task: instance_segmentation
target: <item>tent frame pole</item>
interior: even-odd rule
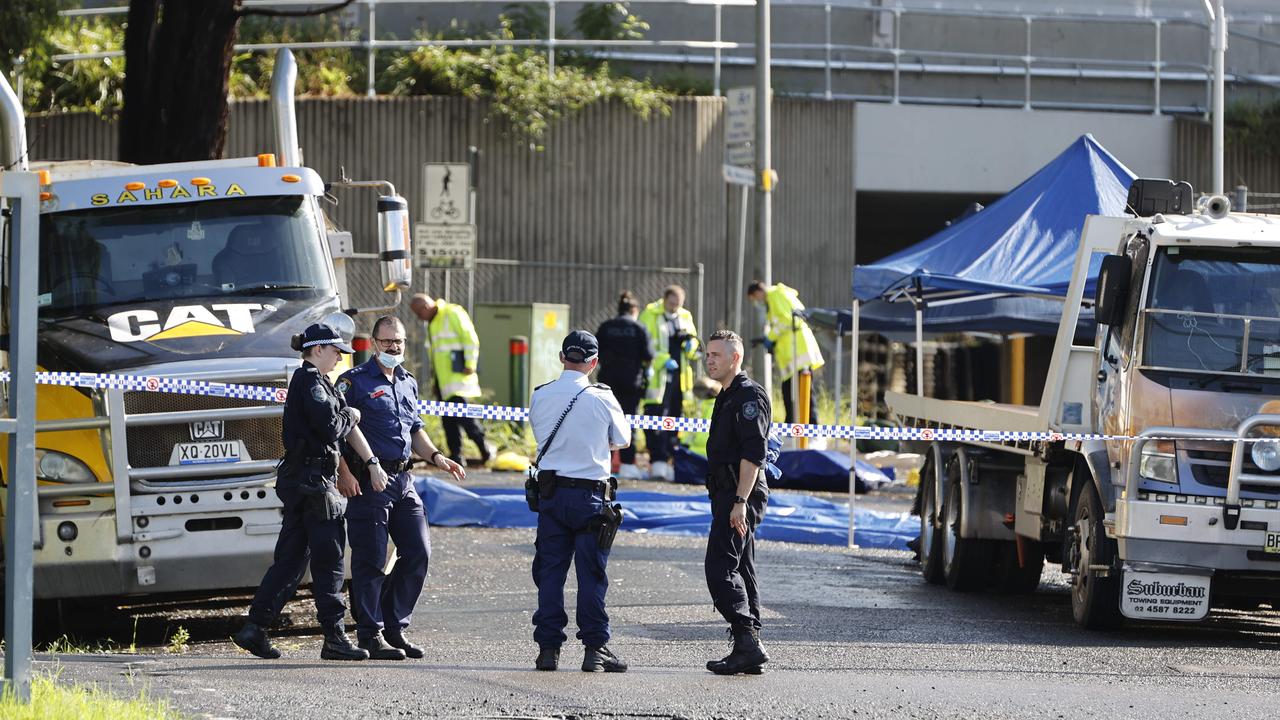
[[[858,390],[858,371],[860,350],[859,343],[859,322],[860,302],[856,298],[852,301],[851,328],[850,377],[849,384],[849,424],[851,428],[857,428]],[[849,478],[849,512],[847,545],[848,549],[858,549],[855,538],[856,480],[857,452],[856,431],[850,439],[849,454],[851,468]]]

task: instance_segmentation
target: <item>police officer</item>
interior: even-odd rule
[[[705,361],[709,376],[726,387],[715,399],[707,445],[709,472],[707,486],[711,501],[712,516],[705,561],[706,580],[715,607],[729,624],[734,646],[728,657],[707,662],[707,669],[717,674],[759,673],[769,658],[760,642],[760,605],[754,557],[754,531],[763,518],[768,501],[768,486],[761,468],[765,463],[771,412],[770,401],[763,388],[741,371],[743,348],[741,337],[731,331],[719,330],[711,336],[706,346]]]
[[[587,376],[597,365],[598,343],[589,331],[572,331],[563,341],[560,357],[564,370],[559,379],[536,388],[531,399],[530,422],[543,455],[538,464],[541,495],[532,575],[538,590],[538,608],[533,617],[534,637],[540,649],[535,665],[538,670],[556,670],[568,620],[564,605],[564,585],[571,560],[575,566],[578,586],[576,616],[579,629],[577,636],[585,646],[583,672],[626,672],[627,664],[606,646],[610,638],[609,619],[605,609],[608,550],[599,546],[595,530],[608,513],[606,507],[613,499],[616,483],[610,482],[611,450],[628,446],[632,430],[607,385],[592,385]]]
[[[646,375],[653,356],[647,329],[637,321],[640,306],[631,291],[624,291],[619,298],[617,316],[602,323],[597,330],[600,357],[598,379],[610,387],[623,412],[629,415],[635,415],[647,383]],[[620,451],[620,464],[618,475],[619,479],[644,479],[646,475],[635,466],[634,438],[636,434],[633,429],[631,444]]]
[[[373,455],[358,426],[362,414],[348,405],[327,378],[343,354],[353,352],[336,331],[327,325],[315,324],[291,339],[293,348],[302,352],[303,364],[292,376],[283,413],[283,441],[285,456],[279,468],[275,491],[283,504],[281,529],[274,552],[274,561],[261,582],[251,606],[245,626],[232,637],[238,646],[265,660],[281,657],[263,630],[275,621],[282,608],[293,596],[310,560],[310,566],[317,617],[325,635],[320,657],[332,660],[364,660],[368,653],[351,645],[342,623],[346,608],[340,593],[343,576],[343,556],[346,540],[342,514],[345,504],[335,487],[340,441],[344,438],[358,456],[368,459]],[[378,468],[376,482],[385,483],[386,477]]]
[[[437,449],[426,434],[418,409],[418,387],[414,376],[401,366],[405,356],[406,330],[398,318],[388,315],[376,319],[371,334],[375,356],[340,376],[337,387],[349,406],[361,412],[359,426],[375,456],[362,463],[359,454],[347,448],[339,472],[338,491],[350,500],[346,515],[352,554],[352,604],[357,626],[357,645],[373,659],[399,660],[424,657],[423,649],[409,641],[404,634],[426,579],[430,554],[430,537],[423,504],[408,473],[412,451],[461,480],[466,472]],[[389,539],[395,542],[397,558],[390,575],[383,573]],[[390,479],[386,484],[375,483],[367,469],[379,465]]]

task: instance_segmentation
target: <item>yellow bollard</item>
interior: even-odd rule
[[[805,425],[810,424],[811,420],[809,415],[810,411],[811,382],[812,376],[810,370],[804,370],[799,372],[797,419],[799,423]],[[808,437],[799,437],[798,442],[799,449],[807,449]]]

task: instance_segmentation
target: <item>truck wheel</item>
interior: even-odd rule
[[[996,591],[1005,594],[1032,594],[1038,589],[1044,563],[1044,555],[1040,542],[1023,539],[1025,565],[1019,565],[1017,545],[1016,541],[997,542],[994,584]]]
[[[953,590],[963,592],[981,588],[987,579],[992,559],[991,545],[988,541],[961,537],[961,520],[963,512],[960,472],[957,464],[951,463],[947,473],[948,480],[946,500],[943,510],[943,523],[942,527],[944,576],[947,586]]]
[[[934,584],[942,584],[944,580],[943,565],[943,551],[942,547],[943,537],[940,526],[939,504],[937,498],[934,462],[928,460],[921,475],[921,490],[919,550],[921,561],[922,575],[927,582]]]
[[[1103,509],[1097,492],[1092,482],[1088,482],[1077,498],[1073,514],[1073,530],[1069,533],[1064,568],[1072,572],[1072,607],[1074,620],[1078,625],[1090,629],[1106,629],[1118,627],[1123,619],[1120,610],[1120,580],[1114,576],[1104,576],[1095,570],[1090,570],[1091,566],[1112,566],[1117,553],[1115,542],[1106,536],[1103,524]]]

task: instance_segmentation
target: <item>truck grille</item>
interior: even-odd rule
[[[1232,450],[1217,451],[1200,449],[1185,450],[1187,460],[1196,481],[1204,485],[1226,488],[1228,483]],[[1246,450],[1242,465],[1242,472],[1247,474],[1274,475],[1258,468]],[[1251,491],[1267,494],[1280,494],[1280,488],[1242,483],[1242,488],[1247,488]]]
[[[209,419],[220,419],[217,411],[222,409],[263,406],[261,401],[243,399],[145,392],[124,392],[125,411],[129,414],[140,414],[182,411],[206,411],[210,413]],[[145,442],[129,442],[128,457],[130,467],[141,468],[168,466],[175,443],[191,442],[189,423],[183,423],[133,428],[130,435],[141,435]],[[283,454],[280,418],[258,418],[254,419],[226,421],[224,425],[224,440],[242,440],[245,451],[255,460],[279,459]],[[285,387],[284,382],[256,382],[255,385],[268,387]]]

